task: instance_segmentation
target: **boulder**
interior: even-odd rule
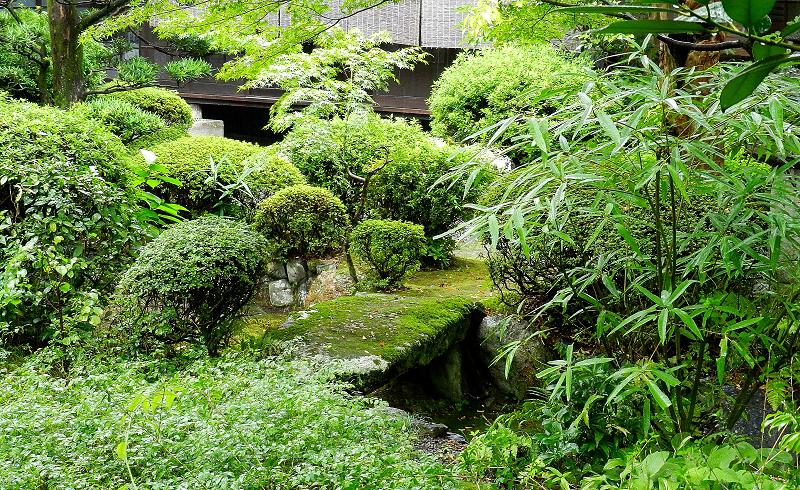
[[[294,304],[294,296],[292,288],[288,280],[284,279],[269,282],[269,295],[271,306],[280,307],[290,306]]]
[[[224,137],[224,123],[222,120],[200,119],[195,121],[188,131],[191,136],[217,136]]]
[[[275,262],[271,262],[268,266],[267,271],[267,275],[272,279],[278,280],[279,279],[287,279],[287,271],[286,267],[284,263]]]
[[[285,265],[286,273],[286,277],[291,284],[295,285],[299,284],[307,278],[306,269],[303,261],[297,259],[288,261]]]
[[[553,359],[553,353],[544,344],[540,338],[535,336],[523,343],[514,356],[508,377],[505,376],[505,360],[492,364],[497,355],[502,351],[503,346],[510,342],[526,339],[536,331],[526,322],[512,317],[503,323],[504,317],[500,316],[487,316],[482,321],[478,329],[480,361],[487,367],[490,378],[494,385],[503,393],[514,397],[520,400],[526,398],[529,390],[539,384],[535,374],[545,366],[547,362]]]

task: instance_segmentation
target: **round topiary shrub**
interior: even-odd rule
[[[300,258],[308,259],[328,257],[341,252],[346,240],[349,223],[345,207],[339,199],[326,189],[305,185],[295,185],[279,191],[259,204],[255,215],[255,226],[267,239],[270,245],[270,252],[279,259]]]
[[[367,263],[371,268],[371,274],[379,288],[392,288],[398,286],[407,275],[419,269],[421,257],[425,249],[426,241],[424,230],[422,226],[402,221],[380,220],[365,220],[353,229],[350,239],[350,252],[354,257]]]
[[[166,126],[163,120],[155,114],[144,110],[124,100],[100,98],[96,98],[74,106],[71,110],[89,119],[98,121],[102,124],[111,132],[120,138],[126,146],[145,137],[164,130]]]
[[[533,112],[546,115],[559,107],[559,100],[547,95],[576,94],[585,79],[582,73],[585,68],[575,60],[569,59],[548,44],[519,47],[511,46],[483,50],[473,53],[464,53],[448,68],[434,84],[429,102],[432,120],[431,129],[434,134],[459,141],[514,115]],[[510,156],[517,159],[533,149],[528,147],[511,151]],[[507,143],[518,130],[513,127],[507,130],[501,142]],[[491,137],[494,131],[487,131],[486,137]]]
[[[157,156],[156,162],[165,168],[167,175],[180,181],[182,186],[168,185],[161,186],[155,190],[167,201],[182,205],[195,214],[201,214],[212,210],[220,201],[219,183],[225,184],[241,172],[243,160],[259,151],[261,147],[250,143],[214,136],[189,136],[154,146],[151,151]]]
[[[134,90],[117,92],[110,94],[101,96],[101,98],[107,98],[126,101],[142,109],[158,116],[169,126],[180,126],[186,128],[192,125],[193,121],[192,111],[188,104],[178,95],[174,92],[163,88],[153,87],[149,87]]]
[[[214,357],[231,337],[235,316],[253,296],[265,268],[264,254],[265,240],[247,224],[226,218],[208,216],[195,220],[182,222],[168,229],[143,248],[136,262],[121,278],[117,293],[118,301],[136,322],[137,332],[145,342],[152,339],[169,344],[184,342],[202,342]]]
[[[302,173],[285,157],[280,154],[275,147],[270,147],[245,158],[241,165],[242,170],[246,175],[243,180],[247,185],[250,194],[239,198],[242,202],[253,206],[270,196],[283,189],[294,185],[307,184],[306,180]]]

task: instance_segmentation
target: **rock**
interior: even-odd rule
[[[224,123],[222,120],[200,119],[195,121],[188,131],[191,136],[224,136]]]
[[[450,432],[446,432],[446,439],[452,441],[454,441],[461,444],[466,444],[467,442],[464,436],[460,434]]]
[[[495,358],[501,351],[503,346],[512,341],[521,340],[526,338],[535,332],[527,323],[513,318],[506,326],[502,337],[501,321],[504,317],[496,316],[490,316],[483,319],[479,327],[478,332],[480,347],[480,360],[487,367],[491,380],[500,391],[521,400],[526,398],[528,390],[537,385],[536,373],[554,356],[540,339],[535,337],[524,343],[515,353],[508,378],[505,375],[505,362],[501,361],[490,366]]]
[[[290,283],[285,278],[269,282],[269,294],[270,302],[273,306],[280,307],[290,306],[290,305],[294,304],[294,295]]]
[[[192,116],[193,120],[198,120],[202,119],[202,109],[200,105],[198,104],[189,104],[190,110],[191,108]]]
[[[338,267],[336,260],[331,262],[321,262],[315,265],[316,274],[318,275],[322,274],[326,272],[331,272],[335,274]]]
[[[339,275],[334,267],[333,269],[320,272],[312,279],[308,281],[307,293],[304,299],[303,304],[307,306],[323,301],[332,300],[349,294],[352,288],[352,280],[346,275]]]
[[[287,279],[287,272],[285,264],[276,262],[271,262],[268,267],[267,275],[271,278],[276,280],[281,279]]]
[[[287,262],[285,267],[286,271],[286,277],[291,284],[295,285],[301,283],[306,277],[306,271],[305,266],[301,260],[291,260]]]
[[[464,397],[462,374],[462,358],[461,353],[457,346],[455,346],[428,366],[428,375],[432,387],[440,397],[454,401],[462,400]]]

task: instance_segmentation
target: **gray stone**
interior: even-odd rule
[[[298,260],[291,260],[286,263],[286,276],[288,280],[291,284],[296,285],[302,282],[306,277],[306,271],[305,266],[302,261]]]
[[[337,262],[321,262],[315,265],[317,266],[315,268],[317,276],[324,273],[329,272],[335,273],[337,269]]]
[[[526,339],[536,331],[524,321],[513,318],[502,328],[501,322],[504,317],[496,316],[484,317],[479,327],[478,334],[480,345],[480,359],[487,368],[493,384],[502,392],[521,400],[526,398],[528,391],[539,383],[535,374],[544,367],[553,357],[553,353],[547,348],[539,337],[534,337],[522,343],[521,347],[515,352],[508,378],[505,374],[505,362],[501,361],[491,365],[496,356],[501,352],[503,346],[510,342]]]
[[[190,110],[191,108],[192,116],[193,120],[199,120],[203,118],[202,115],[202,109],[200,105],[198,104],[189,104]]]
[[[200,119],[195,121],[188,131],[191,136],[224,136],[224,123],[222,120]]]
[[[446,399],[455,401],[462,400],[464,396],[462,373],[462,357],[457,345],[450,349],[442,356],[429,365],[428,370],[429,379],[432,386],[438,395]]]
[[[287,272],[285,264],[277,262],[271,262],[268,266],[268,270],[267,275],[271,278],[276,280],[279,279],[287,279]]]
[[[285,278],[269,282],[269,293],[270,301],[273,306],[280,307],[290,306],[290,305],[294,304],[294,295],[290,283]]]
[[[334,268],[333,270],[327,270],[316,275],[307,282],[307,293],[303,299],[303,304],[307,306],[323,301],[331,300],[351,293],[353,285],[352,281],[348,275],[339,275]]]

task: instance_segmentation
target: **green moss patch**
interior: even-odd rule
[[[489,272],[485,262],[481,260],[462,258],[456,258],[450,268],[441,270],[422,271],[405,280],[406,290],[399,294],[422,297],[437,297],[441,298],[454,297],[466,297],[475,301],[485,301],[493,295],[491,280],[489,278]]]
[[[265,335],[274,340],[302,339],[312,352],[342,361],[342,374],[360,389],[368,391],[378,387],[394,377],[416,367],[426,365],[444,353],[449,347],[463,339],[476,317],[482,314],[478,305],[469,298],[441,298],[437,299],[381,294],[368,294],[339,298],[335,300],[318,304],[312,310],[295,314],[291,319],[279,328],[268,330]],[[255,317],[251,322],[260,321]]]

